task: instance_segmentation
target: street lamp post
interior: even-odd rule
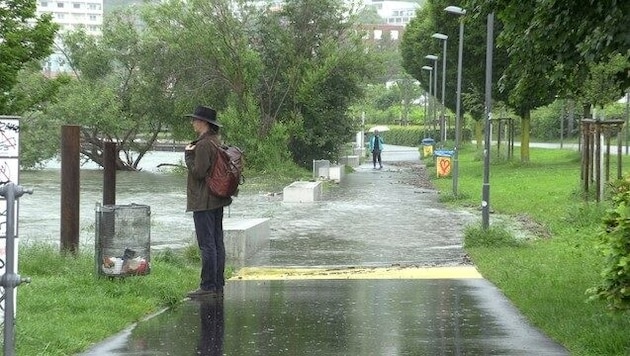
[[[453,155],[453,172],[452,176],[453,188],[453,195],[458,196],[458,180],[459,176],[458,167],[458,152],[461,141],[461,92],[462,72],[463,68],[462,61],[463,57],[464,23],[462,18],[460,18],[459,28],[458,59],[457,79],[456,100],[456,113],[455,136],[455,143]],[[444,10],[449,13],[461,16],[466,15],[466,10],[460,7],[454,6],[447,6]]]
[[[441,100],[441,111],[440,118],[442,133],[442,142],[445,142],[447,137],[445,115],[445,93],[446,71],[446,58],[447,44],[448,36],[444,34],[440,33],[435,33],[431,36],[437,39],[443,41],[442,72],[442,77]]]
[[[425,70],[429,72],[429,95],[427,95],[425,91],[424,100],[424,137],[422,138],[427,138],[427,101],[430,100],[431,96],[431,86],[433,82],[433,67],[429,66],[423,66],[421,70]]]
[[[493,58],[494,40],[493,36],[494,18],[494,12],[487,15],[487,35],[485,89],[485,102],[486,116],[485,120],[484,159],[484,166],[482,192],[482,228],[487,231],[489,227],[490,197],[490,184],[489,180],[490,172],[490,151],[491,147],[490,142],[490,125],[492,113],[492,70]]]
[[[436,99],[437,97],[437,82],[438,74],[437,63],[438,57],[439,56],[435,55],[430,54],[432,55],[426,55],[425,58],[433,61],[433,73],[434,71],[433,82],[434,87],[433,90],[433,94],[434,98],[433,103],[434,103],[433,108],[433,121],[435,124],[436,120],[436,116],[437,112],[435,103],[436,103],[435,97]]]
[[[431,89],[432,83],[432,79],[433,67],[429,66],[423,66],[422,69],[425,70],[429,71],[429,86],[428,84],[429,89],[429,93],[428,97],[425,97],[425,110],[424,129],[425,135],[424,133],[424,138],[427,138],[426,131],[426,124],[427,126],[426,118],[427,120],[426,110],[427,100],[431,100],[431,93],[432,93]]]

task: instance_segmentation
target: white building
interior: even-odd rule
[[[100,35],[103,22],[103,0],[37,0],[37,16],[47,13],[51,13],[54,22],[58,23],[60,27],[59,33],[74,30],[82,26],[88,34],[96,35]],[[61,40],[59,37],[55,39],[55,47],[54,52],[46,61],[44,67],[45,71],[52,74],[69,70],[61,50]]]
[[[377,0],[364,0],[364,6],[371,6],[375,7],[380,17],[382,17],[387,25],[400,26],[406,26],[415,15],[416,10],[420,8],[420,6],[417,2],[403,1]]]

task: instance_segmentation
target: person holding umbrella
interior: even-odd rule
[[[374,133],[370,140],[369,148],[372,153],[373,165],[374,169],[376,169],[376,165],[377,161],[379,165],[379,169],[383,169],[381,157],[381,153],[384,147],[384,142],[382,138],[379,133],[379,130],[374,130]]]

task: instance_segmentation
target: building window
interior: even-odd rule
[[[97,3],[88,3],[87,6],[88,9],[91,10],[101,10],[101,5]]]
[[[73,8],[75,9],[79,9],[81,8],[81,4],[79,3],[73,3]]]
[[[95,21],[97,20],[97,16],[95,15],[89,15],[89,20],[91,21]]]
[[[58,2],[57,5],[58,8],[64,8],[64,3],[62,2]]]
[[[40,1],[40,6],[42,7],[46,7],[48,6],[48,2],[46,1]]]

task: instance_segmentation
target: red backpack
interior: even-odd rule
[[[242,150],[235,146],[229,145],[219,145],[211,140],[216,149],[216,156],[215,161],[206,178],[206,183],[212,195],[222,198],[226,198],[238,195],[238,189],[239,185],[244,183],[244,177],[241,175],[244,167],[244,159]]]

